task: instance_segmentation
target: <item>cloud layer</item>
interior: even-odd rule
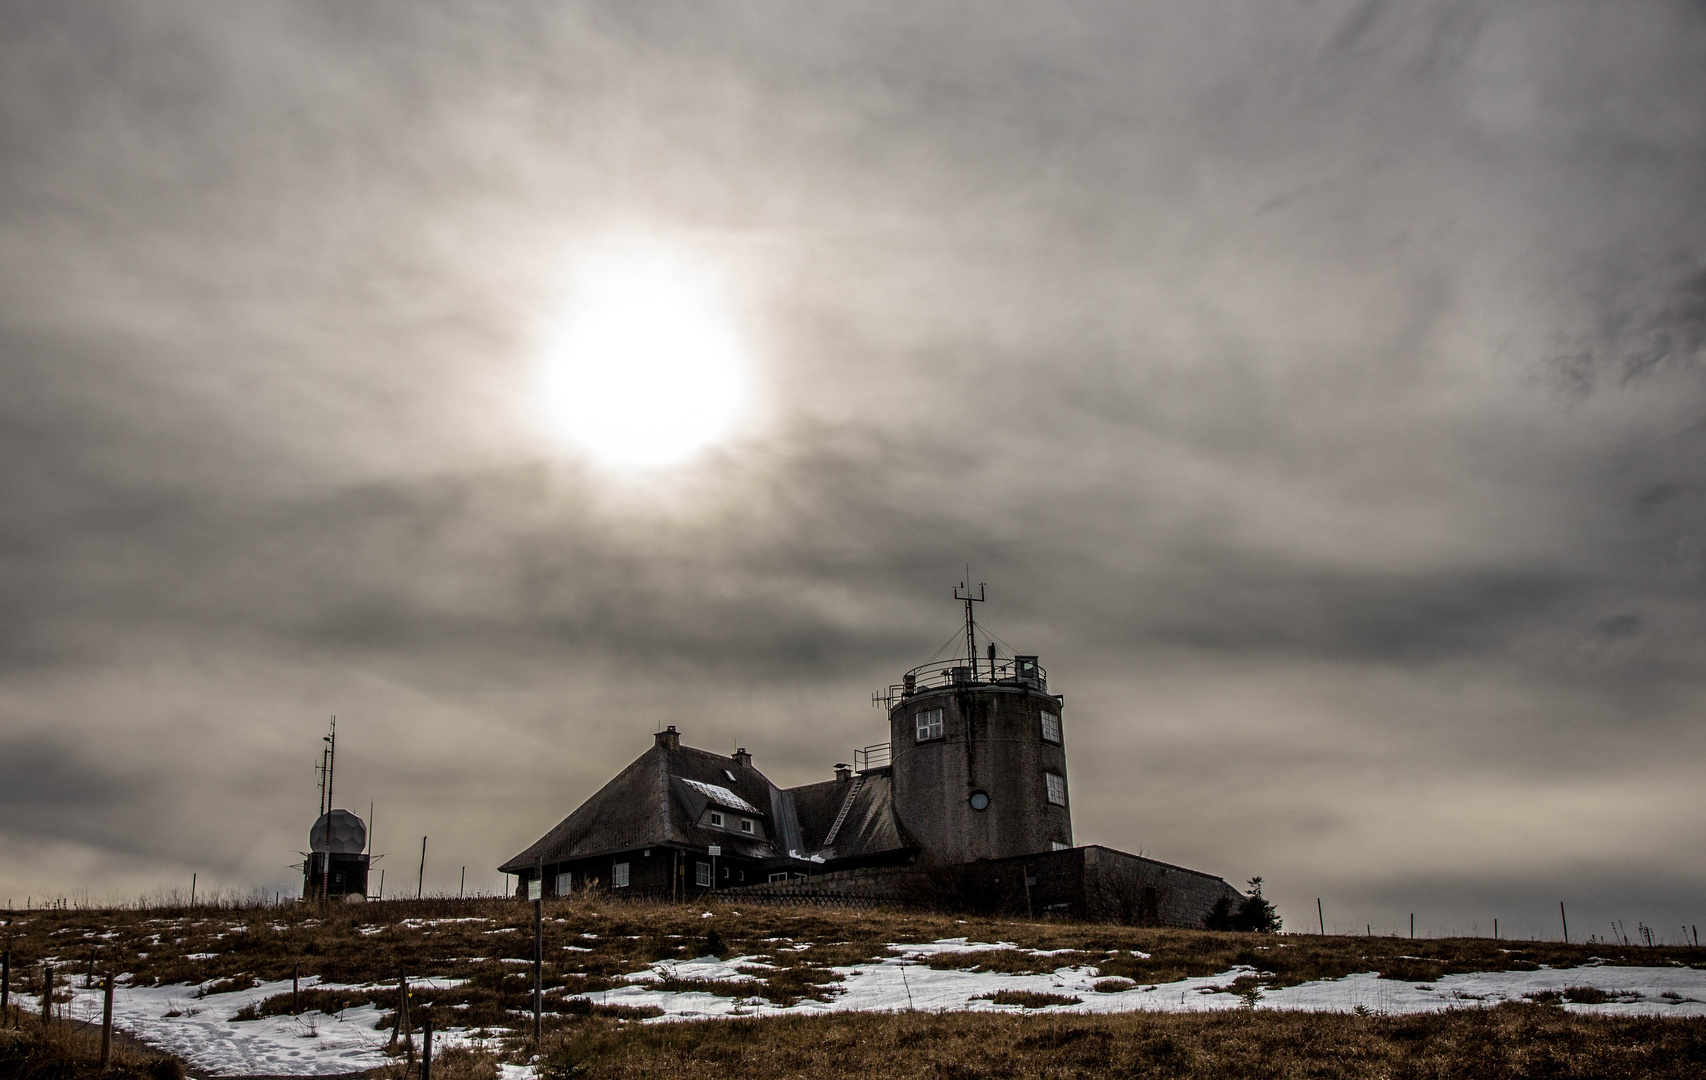
[[[315,806],[310,764],[327,714],[340,716],[343,803],[375,802],[378,849],[408,853],[429,834],[428,889],[478,883],[674,722],[706,748],[750,747],[778,782],[805,782],[885,732],[867,699],[954,631],[948,587],[970,569],[991,584],[990,629],[1043,659],[1065,695],[1077,835],[1241,879],[1259,872],[1295,922],[1318,895],[1353,924],[1547,930],[1560,896],[1593,918],[1699,923],[1706,514],[1706,17],[1697,4],[1254,3],[1016,5],[510,5],[476,12],[439,4],[114,5],[52,2],[0,10],[0,826],[0,880],[13,900],[86,888],[97,898],[200,880],[283,887]],[[538,347],[578,253],[631,236],[721,267],[767,388],[765,414],[739,437],[676,475],[612,479],[544,437],[528,399]]]

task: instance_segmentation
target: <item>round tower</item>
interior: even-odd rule
[[[904,834],[919,846],[921,864],[944,865],[1042,852],[1073,846],[1062,719],[1063,697],[1048,692],[1046,674],[1035,656],[1000,658],[991,644],[986,658],[977,655],[970,611],[976,597],[955,595],[968,603],[967,656],[945,663],[927,664],[908,672],[899,686],[891,688],[889,709],[893,807]]]

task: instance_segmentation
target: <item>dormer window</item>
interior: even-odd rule
[[[751,819],[743,818],[740,823],[741,832],[749,834],[754,833],[754,823]]]
[[[916,729],[916,740],[920,742],[930,740],[943,738],[943,710],[939,708],[933,710],[921,711],[915,715]]]
[[[713,827],[721,828],[724,827],[724,816],[721,812],[712,811],[709,815],[709,824]]]

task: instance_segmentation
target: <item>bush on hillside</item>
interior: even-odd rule
[[[1212,930],[1227,930],[1270,933],[1279,931],[1282,923],[1276,909],[1262,894],[1263,879],[1258,876],[1249,880],[1250,894],[1237,903],[1225,896],[1219,898],[1204,920],[1204,928]]]

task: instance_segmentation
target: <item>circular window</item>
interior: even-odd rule
[[[970,806],[975,810],[981,811],[987,809],[990,803],[990,797],[983,791],[979,790],[972,793],[969,799]]]

